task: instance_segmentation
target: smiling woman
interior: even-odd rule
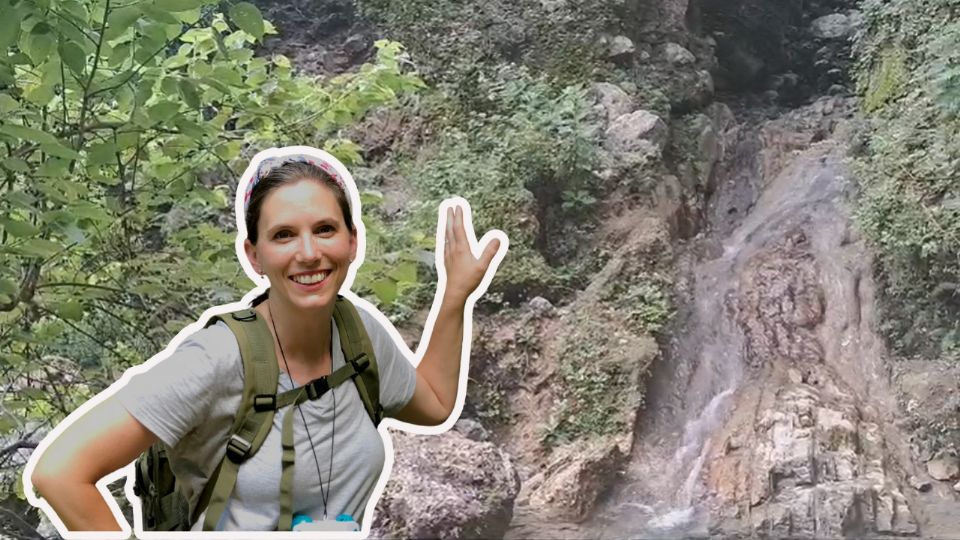
[[[298,146],[258,154],[245,175],[237,202],[241,262],[266,286],[252,292],[250,304],[210,310],[204,326],[140,368],[134,368],[115,385],[70,416],[40,444],[25,472],[26,484],[35,486],[46,502],[34,501],[50,513],[61,532],[122,529],[115,506],[94,484],[140,455],[134,488],[142,500],[136,530],[250,531],[357,530],[369,531],[370,513],[379,494],[375,489],[388,461],[383,436],[376,428],[383,417],[422,426],[451,425],[463,401],[458,391],[469,355],[469,312],[505,253],[508,241],[501,231],[491,231],[481,251],[470,224],[469,209],[461,198],[441,205],[437,238],[438,292],[425,332],[418,365],[387,319],[348,291],[363,242],[362,222],[353,220],[360,201],[347,170],[329,154]]]

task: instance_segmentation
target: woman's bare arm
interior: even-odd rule
[[[122,529],[95,485],[101,478],[127,465],[159,439],[130,415],[115,397],[109,397],[74,422],[42,453],[30,478],[39,495],[46,499],[70,531],[118,531]]]
[[[417,379],[414,394],[409,403],[396,416],[399,420],[422,425],[437,425],[443,423],[453,411],[457,398],[464,333],[465,303],[486,275],[493,259],[501,247],[500,239],[491,239],[477,258],[473,253],[468,235],[473,235],[472,227],[468,234],[463,209],[459,207],[448,210],[445,224],[443,252],[446,281],[441,298],[439,310],[432,329],[424,329],[431,334],[424,355],[417,369]]]

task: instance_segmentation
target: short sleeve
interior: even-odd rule
[[[408,404],[414,393],[416,382],[416,370],[412,363],[404,354],[402,349],[409,350],[400,338],[399,334],[396,330],[391,328],[396,337],[389,332],[380,321],[363,309],[358,307],[363,322],[369,336],[376,356],[380,382],[380,400],[386,416],[393,416]]]
[[[218,323],[187,337],[171,355],[158,361],[146,370],[131,377],[127,384],[117,392],[117,397],[128,412],[167,445],[173,447],[187,434],[210,416],[214,403],[228,391],[230,381],[242,376],[239,347],[233,334],[224,323]]]

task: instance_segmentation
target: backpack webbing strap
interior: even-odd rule
[[[370,365],[360,371],[360,376],[355,379],[358,392],[366,410],[374,425],[378,426],[383,417],[383,409],[380,402],[379,385],[379,371],[371,342],[358,312],[353,303],[339,295],[334,310],[334,320],[337,326],[342,348],[348,363],[362,362],[365,358]]]
[[[194,514],[194,519],[198,518],[202,509],[206,506],[203,530],[208,531],[214,530],[223,512],[235,485],[240,463],[258,451],[267,435],[272,424],[274,410],[254,406],[256,395],[275,394],[279,375],[279,370],[274,351],[274,340],[265,322],[252,310],[247,309],[220,318],[236,336],[243,361],[245,380],[240,412],[235,418],[225,456],[211,480],[216,477],[216,482],[208,481]]]
[[[276,398],[278,408],[290,405],[283,418],[281,443],[282,451],[282,463],[279,500],[280,506],[280,516],[278,526],[278,531],[287,531],[292,530],[293,509],[293,477],[296,453],[294,445],[293,428],[294,410],[296,406],[309,399],[319,399],[328,391],[352,379],[364,372],[369,363],[348,363],[338,369],[330,375],[313,380],[303,386],[284,392]]]
[[[282,430],[282,463],[279,499],[280,513],[278,525],[278,531],[292,531],[293,509],[293,477],[295,461],[295,450],[293,432],[294,407],[289,407],[284,416]],[[297,391],[296,401],[302,401],[306,394],[302,386]]]

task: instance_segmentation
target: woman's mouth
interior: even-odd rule
[[[291,280],[301,286],[301,288],[312,289],[320,288],[326,281],[330,274],[329,270],[310,273],[298,274],[290,277]]]

